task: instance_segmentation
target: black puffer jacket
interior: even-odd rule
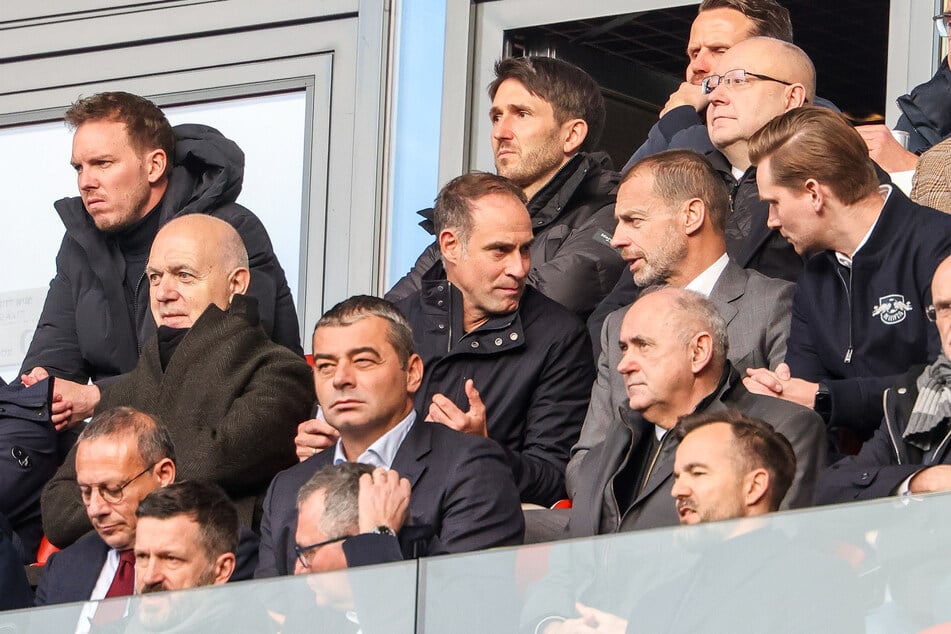
[[[125,261],[115,241],[97,229],[79,197],[58,200],[54,205],[67,230],[56,258],[57,271],[50,288],[33,340],[22,366],[24,373],[37,366],[46,368],[52,375],[83,383],[89,379],[98,380],[122,374],[135,368],[142,345],[156,330],[149,308],[149,289],[143,275],[133,290],[125,285]],[[283,269],[276,258],[266,228],[252,212],[234,202],[241,190],[245,156],[237,145],[209,126],[191,124],[175,126],[176,148],[167,190],[154,212],[160,214],[160,226],[180,215],[203,212],[233,224],[245,243],[250,260],[251,280],[247,295],[257,298],[263,327],[273,340],[302,355],[297,315]]]
[[[609,245],[616,223],[614,212],[619,176],[612,168],[610,158],[604,153],[580,153],[574,157],[529,201],[528,208],[532,221],[535,240],[531,249],[532,267],[528,278],[530,284],[584,319],[614,286],[624,265],[623,260]],[[422,277],[439,259],[438,245],[434,243],[423,252],[410,272],[387,293],[386,299],[396,302],[419,290]],[[419,212],[426,219],[419,224],[433,234],[432,209]]]

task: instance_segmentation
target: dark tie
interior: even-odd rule
[[[108,598],[132,595],[134,590],[135,570],[134,568],[135,558],[133,549],[129,549],[120,551],[118,567],[114,578],[104,598]]]

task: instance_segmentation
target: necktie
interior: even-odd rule
[[[133,595],[135,574],[134,565],[134,553],[132,548],[119,552],[119,561],[117,571],[104,599]],[[93,624],[102,625],[116,621],[122,618],[128,601],[114,601],[106,604],[100,604],[93,618]]]
[[[135,571],[134,566],[135,557],[133,549],[128,549],[119,552],[119,564],[114,578],[104,598],[108,598],[132,595],[134,590]]]

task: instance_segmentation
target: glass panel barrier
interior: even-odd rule
[[[266,634],[272,632],[296,633],[301,632],[410,634],[414,631],[417,578],[417,563],[412,561],[329,573],[251,581],[181,591],[152,593],[139,596],[0,613],[0,632],[9,633],[149,632],[232,633]]]
[[[463,555],[425,560],[420,568],[425,590],[420,595],[421,632],[622,632],[655,634],[661,632],[866,632],[873,634],[916,632],[951,620],[951,551],[951,495],[882,500],[771,515],[764,518],[722,522],[543,544],[476,555]]]
[[[720,522],[434,558],[405,562],[317,575],[245,582],[212,588],[50,608],[0,613],[0,632],[152,631],[219,632],[351,632],[397,634],[408,632],[614,632],[619,633],[856,632],[891,634],[951,631],[951,547],[951,494],[882,500],[771,515],[763,518]],[[126,614],[108,628],[95,623],[98,612]],[[119,606],[118,611],[105,610],[111,603]]]

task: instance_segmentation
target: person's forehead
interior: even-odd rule
[[[223,245],[214,236],[204,232],[191,231],[189,227],[180,225],[161,231],[154,240],[150,253],[149,263],[159,262],[165,265],[178,265],[182,264],[212,266],[217,264],[223,251]]]
[[[396,353],[389,341],[389,322],[383,318],[375,315],[369,315],[347,325],[335,326],[321,326],[315,330],[313,339],[314,355],[343,356],[354,350],[361,350],[370,348],[382,356]]]
[[[136,529],[136,551],[152,551],[176,553],[183,553],[201,550],[200,535],[200,527],[194,518],[185,514],[179,514],[168,518],[142,517],[138,519]]]
[[[470,202],[471,218],[473,233],[482,232],[531,231],[531,220],[526,207],[523,203],[512,195],[500,193],[491,193],[480,197]]]
[[[75,462],[78,480],[82,482],[102,482],[104,478],[123,479],[131,468],[142,463],[135,438],[130,434],[119,434],[84,440],[78,445]]]
[[[739,11],[726,7],[718,7],[718,8],[706,10],[698,14],[691,25],[690,44],[705,45],[710,44],[710,40],[723,40],[719,43],[734,44],[748,37],[753,25],[752,21]]]
[[[298,516],[297,536],[316,543],[325,539],[320,528],[326,501],[326,491],[323,489],[318,489],[302,502],[299,509]]]
[[[656,199],[657,197],[653,189],[654,178],[651,169],[640,169],[621,184],[618,191],[618,204],[624,203],[639,206],[644,199]]]

